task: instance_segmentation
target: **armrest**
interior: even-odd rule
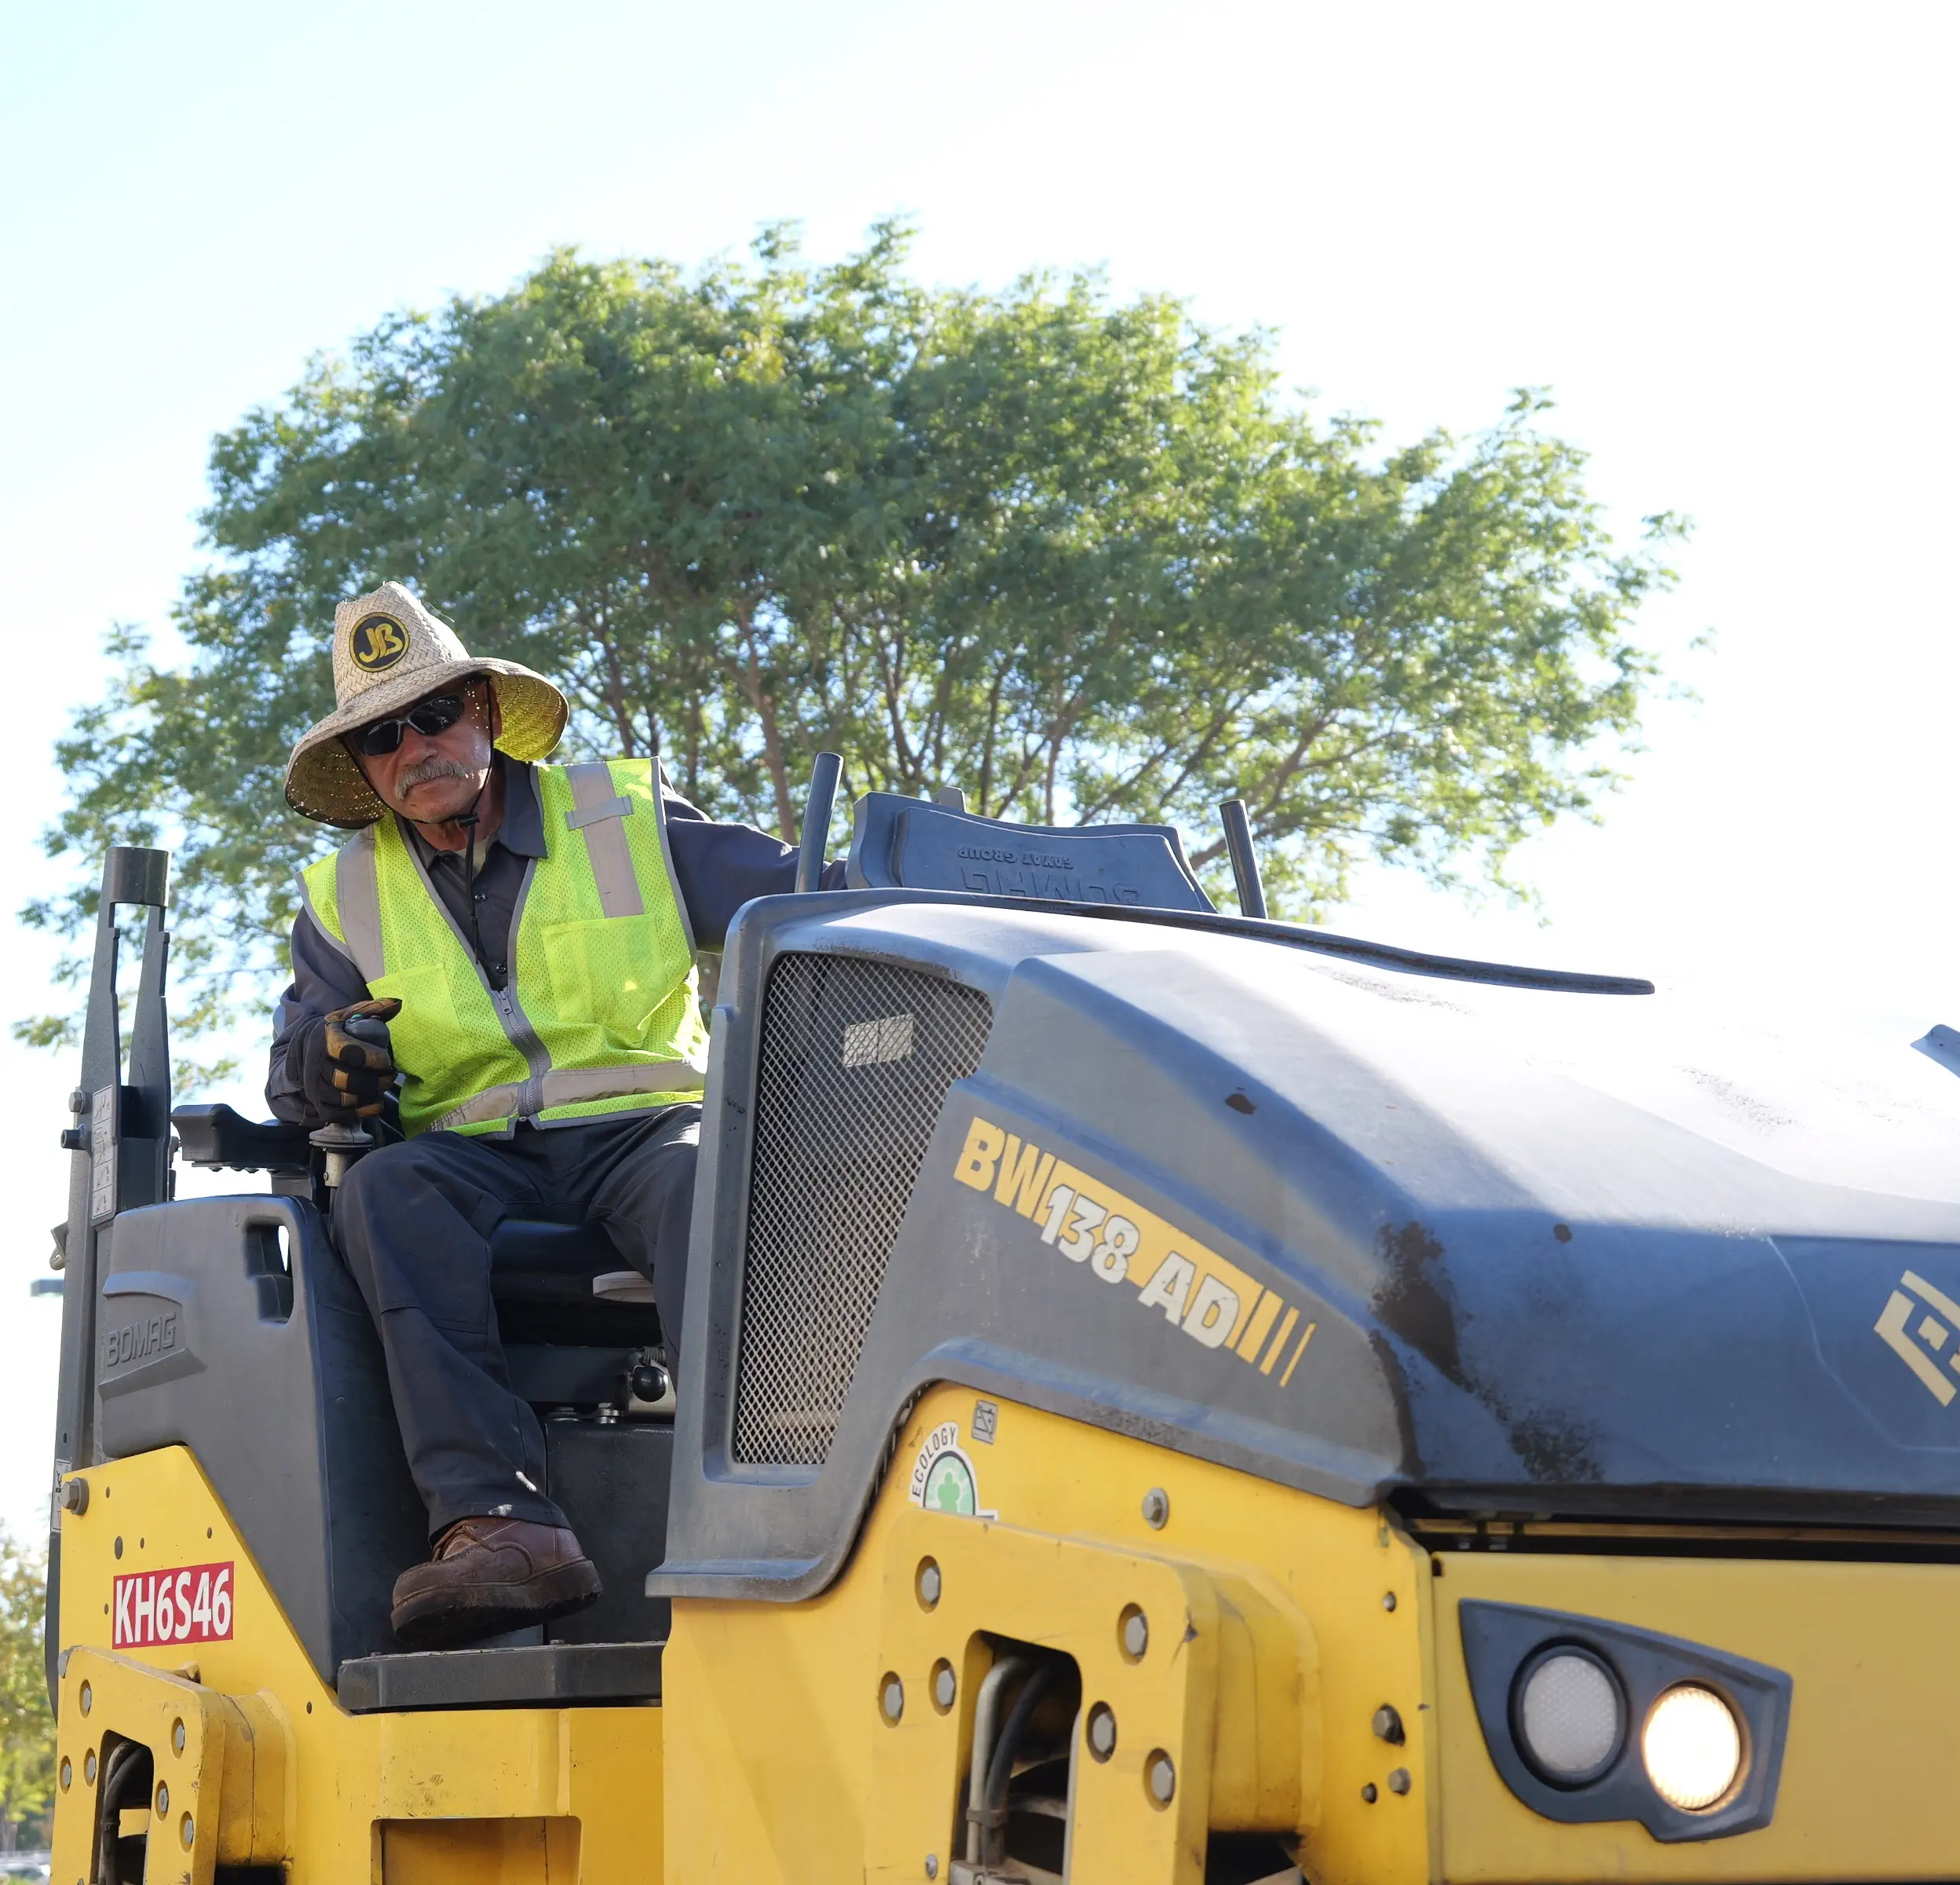
[[[227,1104],[200,1104],[176,1107],[170,1115],[185,1158],[191,1163],[203,1167],[269,1171],[276,1174],[303,1175],[309,1169],[310,1154],[306,1127],[278,1121],[253,1122],[243,1118]]]

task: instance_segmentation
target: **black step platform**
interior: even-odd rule
[[[639,1643],[547,1644],[514,1647],[376,1655],[346,1661],[340,1667],[338,1689],[342,1707],[355,1713],[521,1705],[546,1706],[655,1702],[660,1697],[661,1644]]]

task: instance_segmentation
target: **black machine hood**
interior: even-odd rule
[[[732,963],[744,1008],[783,950],[846,951],[927,968],[986,990],[995,1019],[979,1067],[949,1090],[890,1257],[835,1448],[817,1479],[797,1587],[815,1588],[872,1481],[894,1407],[934,1379],[1033,1402],[1359,1505],[1393,1496],[1465,1513],[1954,1526],[1960,1514],[1960,1079],[1909,1044],[1775,1038],[1672,1011],[1669,996],[1592,994],[1393,967],[1260,938],[978,899],[855,893],[751,906]],[[1143,1224],[1232,1282],[1236,1352],[1183,1324],[1190,1304],[1072,1261],[1004,1162],[1048,1157],[1101,1212]],[[683,1486],[664,1589],[683,1589],[684,1560],[773,1557],[799,1524],[761,1517],[770,1495]],[[702,1478],[737,1480],[717,1449],[711,1393]]]
[[[1512,1510],[1626,1506],[1613,1488],[1743,1489],[1794,1510],[1817,1495],[1944,1503],[1960,1492],[1960,1082],[1901,1040],[1886,1060],[1829,1041],[1786,1043],[1670,1016],[1666,997],[1606,997],[1440,981],[1249,942],[1176,938],[1151,949],[1132,930],[1121,950],[1022,961],[1011,977],[979,1079],[1072,1129],[1201,1237],[1208,1227],[1310,1292],[1325,1317],[1278,1419],[1380,1457],[1384,1481],[1497,1494]]]

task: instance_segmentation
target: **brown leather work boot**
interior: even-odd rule
[[[394,1587],[392,1622],[397,1637],[417,1650],[449,1648],[573,1612],[595,1602],[602,1590],[599,1576],[570,1528],[517,1519],[485,1517],[462,1519],[448,1528],[437,1541],[431,1561],[404,1572]]]

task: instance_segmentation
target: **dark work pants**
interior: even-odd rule
[[[562,1526],[564,1514],[538,1488],[545,1483],[543,1436],[534,1410],[511,1391],[491,1294],[489,1237],[503,1219],[535,1214],[539,1207],[575,1207],[603,1228],[626,1262],[653,1283],[667,1356],[678,1356],[700,1107],[686,1104],[544,1129],[523,1126],[503,1140],[437,1131],[369,1153],[352,1166],[334,1204],[336,1238],[378,1331],[409,1467],[428,1512],[432,1539],[461,1517],[506,1515]]]

